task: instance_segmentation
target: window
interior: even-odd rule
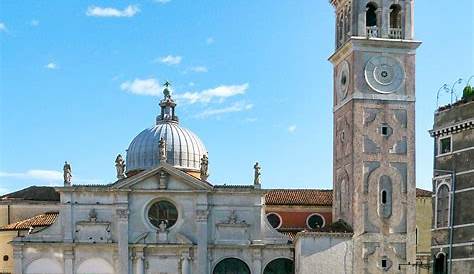
[[[450,153],[452,150],[452,140],[450,136],[448,137],[447,137],[439,139],[439,152],[440,156],[442,154]]]
[[[444,253],[438,253],[434,261],[434,274],[443,274],[447,273],[447,264],[446,257]]]
[[[281,226],[282,222],[281,216],[276,213],[270,213],[268,214],[267,215],[267,219],[270,224],[273,228],[277,229]]]
[[[4,255],[3,257],[3,261],[8,261],[9,260],[9,256],[8,255]]]
[[[392,4],[390,8],[391,9],[390,16],[390,28],[395,29],[401,29],[401,9],[400,5],[396,4]]]
[[[381,267],[384,268],[388,267],[387,266],[387,260],[386,259],[382,259],[381,263]]]
[[[448,227],[449,221],[449,206],[450,208],[449,201],[449,188],[447,184],[441,184],[443,185],[439,186],[436,194],[436,227],[439,228]]]
[[[316,229],[324,227],[325,223],[324,217],[317,213],[312,213],[307,219],[306,224],[307,222],[307,227],[311,229]]]
[[[167,201],[158,201],[151,205],[148,211],[148,219],[152,225],[156,227],[156,228],[160,228],[160,225],[165,224],[167,229],[172,226],[176,223],[178,216],[178,212],[175,206],[171,202]]]
[[[381,197],[382,195],[382,204],[384,204],[384,206],[387,202],[387,194],[386,190],[382,190]]]
[[[272,261],[266,265],[264,269],[263,274],[291,274],[295,273],[294,270],[294,264],[292,260],[287,258],[279,258]]]
[[[213,274],[231,274],[235,273],[244,274],[249,274],[251,273],[249,268],[246,263],[239,259],[235,258],[226,258],[218,263],[215,267],[213,271]]]
[[[375,3],[370,2],[370,3],[367,4],[366,9],[367,9],[366,14],[366,26],[369,27],[373,27],[377,26],[377,15],[376,13],[377,7]]]
[[[380,134],[385,137],[387,137],[391,135],[392,134],[392,130],[391,127],[390,127],[386,124],[382,124],[380,128]]]

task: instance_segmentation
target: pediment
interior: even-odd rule
[[[197,190],[212,190],[213,186],[207,182],[203,181],[180,170],[166,163],[162,163],[155,167],[141,172],[133,176],[116,182],[112,187],[117,189],[144,190],[172,190],[176,191]]]

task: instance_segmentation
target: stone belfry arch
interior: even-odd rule
[[[335,219],[342,219],[351,224],[354,230],[354,273],[414,273],[414,267],[402,265],[415,262],[415,194],[416,190],[415,177],[415,52],[421,43],[414,40],[413,17],[414,0],[329,0],[335,9],[336,27],[335,52],[329,59],[334,66],[334,145],[333,184],[334,190],[333,215]]]

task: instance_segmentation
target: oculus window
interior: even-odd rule
[[[176,223],[178,216],[178,212],[175,206],[171,202],[167,201],[159,201],[152,204],[148,210],[148,219],[153,226],[159,228],[162,223],[166,224],[166,229],[172,226]]]
[[[281,218],[278,214],[274,213],[270,213],[268,214],[267,215],[267,219],[270,224],[273,228],[277,229],[281,226],[282,222]]]
[[[325,222],[324,218],[320,215],[316,213],[314,213],[308,217],[307,220],[307,227],[311,229],[315,229],[324,227]]]

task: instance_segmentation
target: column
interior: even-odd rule
[[[202,209],[196,211],[196,222],[198,233],[198,238],[197,242],[198,246],[197,251],[197,265],[199,269],[198,273],[208,273],[208,230],[207,232],[208,211]]]
[[[256,248],[258,249],[252,249],[253,265],[253,271],[252,273],[258,274],[262,273],[262,258],[261,249]]]
[[[73,266],[74,255],[74,251],[71,246],[71,248],[70,249],[66,249],[63,251],[64,267],[64,273],[67,274],[72,274],[74,273]]]
[[[14,244],[13,246],[13,250],[14,268],[13,273],[16,274],[22,274],[23,272],[23,262],[22,264],[23,256],[22,249],[23,245]]]
[[[135,252],[134,261],[135,259],[135,268],[134,273],[137,274],[144,274],[144,254],[143,247],[136,247]]]
[[[129,265],[128,234],[128,209],[124,208],[116,208],[117,224],[118,250],[118,262],[119,273],[124,274],[129,274],[129,268],[128,270]]]

